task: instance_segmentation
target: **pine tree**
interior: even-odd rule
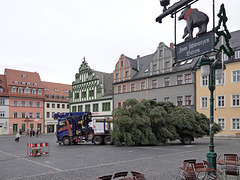
[[[219,21],[218,25],[215,30],[217,35],[215,43],[215,46],[219,43],[220,37],[223,36],[225,40],[227,48],[226,48],[224,44],[221,45],[218,50],[219,50],[220,53],[223,50],[225,54],[227,54],[228,57],[230,57],[234,55],[234,51],[232,49],[229,44],[229,40],[231,39],[231,35],[228,30],[226,24],[227,20],[228,22],[228,17],[227,19],[225,8],[223,3],[220,7],[220,10],[217,16],[219,17]],[[220,30],[220,29],[223,24],[224,30]],[[228,47],[228,51],[227,49]]]

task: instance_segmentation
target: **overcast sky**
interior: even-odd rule
[[[157,48],[159,43],[163,42],[167,45],[174,40],[174,20],[169,16],[163,19],[163,24],[155,23],[155,18],[162,13],[162,8],[158,0],[0,0],[0,74],[4,74],[4,69],[7,68],[35,72],[40,74],[41,80],[45,81],[70,84],[75,80],[75,73],[77,73],[84,56],[90,67],[95,70],[112,73],[121,54],[124,54],[129,57],[135,59],[138,55],[143,56],[154,53]],[[240,0],[215,0],[216,15],[219,11],[220,5],[224,2],[228,19],[227,25],[230,32],[240,30]],[[213,0],[200,0],[191,6],[204,12],[209,16],[210,20],[208,26],[208,30],[212,30],[212,21],[213,17],[212,8]],[[180,43],[186,21],[177,21],[177,43]],[[170,6],[177,1],[178,0],[171,0]],[[216,17],[216,25],[218,20]]]

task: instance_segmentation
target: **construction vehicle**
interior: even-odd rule
[[[54,119],[57,119],[58,121],[56,135],[57,139],[57,143],[65,145],[77,144],[83,142],[91,142],[97,145],[105,144],[108,145],[112,144],[110,133],[109,129],[105,129],[107,128],[105,127],[110,125],[106,123],[111,123],[112,121],[113,120],[103,119],[99,119],[95,121],[98,122],[102,122],[104,131],[103,132],[95,133],[93,127],[90,127],[89,123],[92,122],[92,117],[91,112],[74,112],[70,113],[60,113],[54,114]]]

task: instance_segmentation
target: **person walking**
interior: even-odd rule
[[[39,129],[37,127],[36,132],[36,137],[38,137],[39,133]]]
[[[19,142],[20,138],[20,134],[18,132],[15,137],[15,141],[18,142]]]
[[[32,137],[33,132],[31,128],[30,133],[30,137]]]

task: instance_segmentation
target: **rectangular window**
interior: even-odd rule
[[[117,104],[117,108],[121,108],[122,104],[123,103],[119,102]]]
[[[192,82],[191,79],[191,74],[186,74],[185,77],[185,83],[191,83]]]
[[[225,107],[225,96],[217,96],[217,107]]]
[[[232,118],[232,130],[240,130],[240,118]]]
[[[165,69],[171,68],[170,67],[170,62],[168,61],[166,62],[165,63]]]
[[[232,81],[233,83],[240,82],[240,70],[235,70],[237,71],[232,71]]]
[[[29,103],[28,101],[29,107],[33,107],[33,101],[29,101]]]
[[[167,87],[170,85],[170,78],[168,77],[164,79],[164,86]]]
[[[77,112],[76,106],[72,106],[72,112]]]
[[[170,101],[170,97],[164,97],[164,102],[169,102]]]
[[[53,102],[52,107],[53,108],[55,108],[55,104]]]
[[[157,64],[153,64],[153,71],[157,71]]]
[[[47,112],[46,114],[47,118],[50,118],[50,112]]]
[[[208,76],[202,76],[201,79],[202,77],[202,82],[201,86],[208,86]]]
[[[36,102],[36,107],[41,107],[41,103],[40,102]]]
[[[118,92],[116,93],[121,93],[121,86],[117,86],[117,87]]]
[[[52,118],[54,118],[54,116],[55,112],[52,112]]]
[[[152,88],[157,88],[157,80],[152,80]]]
[[[5,111],[0,111],[0,117],[5,117]]]
[[[97,104],[93,104],[93,112],[98,112],[99,110],[99,105]]]
[[[184,76],[180,75],[178,76],[177,77],[177,85],[181,85],[183,81],[183,77]]]
[[[36,118],[40,118],[41,117],[41,113],[36,113]]]
[[[89,90],[89,97],[94,97],[94,90]]]
[[[88,105],[85,105],[85,110],[86,112],[90,112],[91,111],[90,106],[90,104],[86,104]]]
[[[21,118],[26,118],[26,113],[24,112],[21,113]]]
[[[18,112],[13,112],[13,118],[18,118]]]
[[[185,96],[185,105],[189,106],[192,105],[192,99],[190,94],[189,96]]]
[[[126,85],[123,85],[123,92],[126,92]]]
[[[227,61],[229,59],[228,55],[224,53],[223,58],[224,61]]]
[[[50,103],[47,103],[46,107],[47,105],[47,108],[50,108]]]
[[[80,94],[82,94],[82,98],[86,98],[86,91],[84,91]]]
[[[236,95],[232,95],[232,107],[239,107],[240,105],[240,95],[238,94],[234,94]]]
[[[102,111],[110,111],[110,102],[106,102],[108,103],[102,103]]]
[[[225,118],[218,118],[217,121],[217,123],[221,126],[224,131],[225,129]]]
[[[62,109],[65,109],[65,104],[62,104]]]
[[[178,96],[177,99],[177,106],[182,106],[183,104],[183,97],[182,96]]]
[[[28,117],[30,118],[33,118],[33,112],[29,112],[28,115],[29,113]]]
[[[14,100],[13,102],[13,106],[18,106],[18,100]]]
[[[75,93],[75,99],[79,99],[79,93]]]
[[[208,97],[201,97],[201,108],[208,108]]]
[[[82,105],[78,105],[78,112],[82,112],[83,110],[83,106]]]
[[[0,99],[0,105],[5,105],[5,99]]]
[[[57,104],[57,108],[60,108],[60,104]]]
[[[131,84],[131,91],[135,91],[135,84]]]
[[[240,50],[236,51],[235,52],[235,59],[239,59],[240,57]]]
[[[141,90],[143,90],[147,87],[145,87],[145,82],[141,82]]]

